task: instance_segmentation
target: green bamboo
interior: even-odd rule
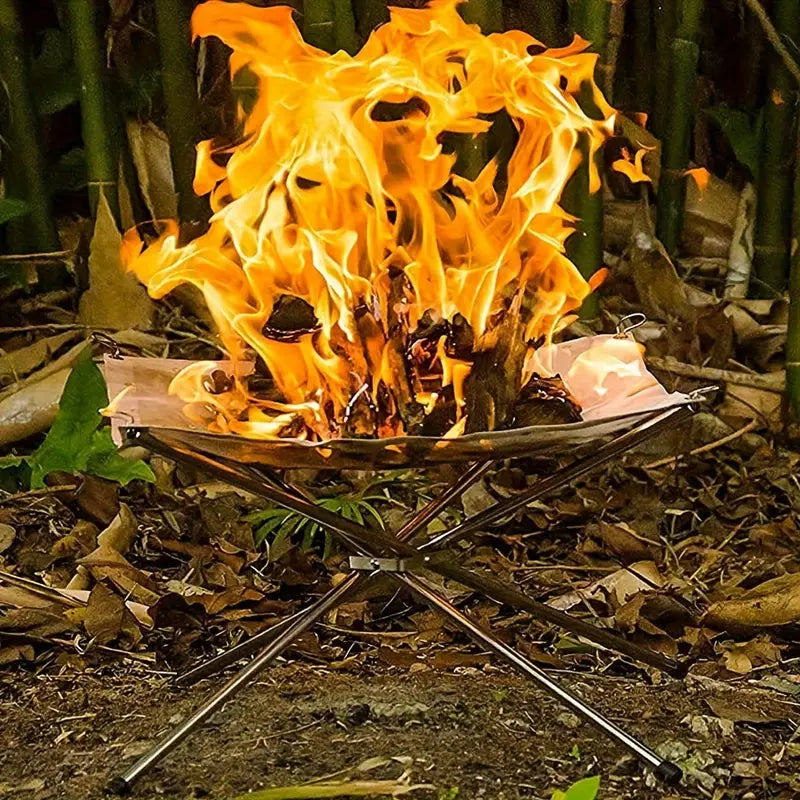
[[[486,34],[501,32],[503,28],[502,0],[468,0],[458,8],[462,17],[467,23],[479,25],[482,32]]]
[[[795,144],[795,160],[792,221],[792,238],[789,289],[790,302],[788,316],[786,352],[786,396],[790,422],[797,424],[800,420],[800,126],[799,124]]]
[[[387,4],[382,0],[353,0],[353,7],[356,19],[357,31],[362,38],[366,39],[375,28],[389,20],[389,12]]]
[[[15,248],[29,252],[51,252],[60,250],[59,238],[52,216],[49,186],[46,176],[46,166],[41,144],[41,136],[34,98],[31,88],[28,55],[18,13],[16,0],[0,0],[0,75],[3,93],[7,95],[8,110],[4,136],[7,147],[3,160],[7,195],[25,201],[29,210],[27,214],[9,223]]]
[[[651,0],[653,20],[655,51],[650,53],[650,58],[654,60],[654,84],[652,88],[652,114],[649,126],[658,137],[664,134],[667,123],[671,118],[671,110],[668,105],[671,94],[672,44],[676,28],[677,12],[677,4],[683,0]]]
[[[208,217],[209,210],[206,198],[198,197],[193,190],[197,143],[202,137],[200,130],[195,58],[192,45],[190,20],[193,6],[191,0],[155,0],[156,25],[161,65],[161,82],[166,112],[166,128],[170,143],[170,153],[175,186],[178,197],[179,216],[184,221],[201,221]]]
[[[107,93],[105,61],[101,34],[98,27],[98,11],[101,5],[100,0],[63,0],[79,82],[79,88],[83,139],[86,153],[89,188],[90,209],[95,213],[101,191],[105,196],[116,219],[119,220],[118,186],[117,188],[119,167],[118,146]]]
[[[454,169],[458,174],[471,180],[475,179],[488,161],[489,144],[488,135],[484,134],[460,139],[456,148],[457,156],[457,161]],[[470,24],[478,24],[483,35],[503,31],[502,8],[502,0],[469,0],[459,7],[459,12],[464,20]]]
[[[760,167],[757,184],[757,205],[754,241],[754,271],[756,280],[750,283],[756,293],[769,297],[781,292],[785,286],[789,267],[788,253],[791,219],[790,205],[794,140],[792,133],[796,99],[796,83],[777,54],[771,49],[767,56],[767,78],[768,82],[760,157]],[[774,23],[785,41],[797,41],[800,34],[800,16],[796,0],[778,0],[774,7]]]
[[[351,0],[304,0],[303,9],[303,37],[310,44],[331,53],[342,49],[352,54],[356,52],[359,42],[356,30]]]
[[[603,200],[601,191],[590,193],[589,184],[588,141],[581,144],[583,162],[574,175],[565,191],[564,203],[566,208],[577,217],[576,231],[567,242],[568,255],[586,279],[603,266]],[[602,56],[606,51],[610,5],[608,0],[580,0],[572,5],[570,11],[570,22],[574,31],[590,43],[592,51]],[[594,318],[599,312],[599,299],[593,294],[585,300],[581,313],[585,318]],[[596,112],[591,99],[591,93],[584,88],[582,103],[587,113],[593,116]],[[600,167],[600,154],[596,162]]]
[[[672,63],[668,104],[670,120],[662,135],[662,159],[658,198],[656,229],[657,235],[667,251],[672,254],[678,250],[683,227],[686,190],[686,172],[689,162],[694,114],[694,105],[697,69],[700,50],[698,40],[705,0],[679,0],[677,24],[672,45]]]
[[[653,86],[652,80],[653,46],[653,35],[651,15],[651,0],[633,0],[632,4],[633,22],[633,61],[634,87],[636,110],[651,114],[653,109],[653,100],[652,96]]]
[[[554,47],[562,45],[564,37],[561,25],[561,20],[563,8],[563,0],[520,0],[520,17],[523,30],[530,34],[547,46]]]

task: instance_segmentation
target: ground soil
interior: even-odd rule
[[[659,788],[634,759],[526,681],[495,668],[406,672],[395,670],[335,672],[301,663],[286,663],[272,669],[230,703],[205,727],[135,785],[136,798],[230,798],[260,787],[290,785],[342,770],[375,756],[401,756],[413,758],[413,781],[436,786],[411,795],[426,798],[550,798],[552,791],[586,775],[602,775],[600,798],[769,798],[798,796],[789,788],[797,763],[785,746],[795,728],[783,704],[775,722],[764,723],[777,696],[744,682],[729,685],[697,677],[654,685],[643,680],[574,673],[560,675],[565,684],[588,699],[617,723],[691,765],[685,785],[676,791]],[[125,672],[117,666],[55,674],[7,673],[0,685],[0,795],[5,798],[101,798],[105,784],[214,691],[220,680],[205,682],[191,689],[174,689],[167,678],[141,666]],[[724,730],[709,708],[715,700],[753,710],[761,724],[741,722]]]

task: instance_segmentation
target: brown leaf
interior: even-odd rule
[[[68,331],[68,332],[40,339],[30,345],[20,348],[0,357],[0,384],[14,382],[27,375],[46,362],[54,354],[66,344],[77,338],[80,334],[76,331]]]
[[[16,536],[16,531],[11,525],[4,523],[0,523],[0,553],[5,552],[12,544]]]
[[[124,594],[149,607],[159,599],[159,595],[153,591],[154,584],[148,575],[132,566],[120,553],[108,546],[101,546],[87,556],[81,559],[80,563],[88,568],[95,580],[100,581],[107,579],[116,585]]]
[[[642,541],[628,525],[624,523],[613,524],[600,521],[597,526],[596,531],[606,548],[620,559],[623,563],[630,564],[637,561],[654,560],[654,548]]]
[[[51,554],[60,559],[65,558],[78,558],[86,555],[96,549],[97,543],[98,529],[93,523],[83,520],[79,520],[69,534],[57,540],[51,549]]]
[[[22,660],[29,661],[33,661],[35,657],[35,652],[33,647],[28,644],[19,644],[0,648],[0,665],[10,664]]]
[[[717,717],[735,722],[744,722],[754,724],[765,724],[783,721],[792,717],[792,707],[775,701],[765,706],[763,697],[758,696],[757,699],[749,696],[736,693],[730,699],[723,697],[709,697],[704,700]]]
[[[715,603],[708,609],[704,623],[718,629],[753,627],[768,627],[793,623],[800,621],[800,572],[783,576],[765,582],[746,592],[740,597]]]
[[[122,629],[125,606],[123,599],[118,595],[99,582],[93,588],[90,595],[84,618],[84,626],[87,632],[98,644],[107,644],[116,638]]]
[[[589,585],[585,588],[573,591],[549,601],[548,604],[560,610],[566,610],[585,600],[610,600],[615,607],[620,607],[640,591],[651,591],[664,585],[664,579],[653,561],[642,561],[631,565],[627,568],[618,570]]]
[[[131,644],[137,644],[141,639],[141,633],[134,616],[127,606],[123,598],[99,582],[92,590],[83,617],[83,624],[88,634],[94,638],[97,643],[106,644],[122,636]]]
[[[124,555],[130,548],[137,534],[137,520],[133,513],[127,505],[122,503],[117,514],[105,530],[100,533],[97,538],[98,545],[102,547],[107,546],[111,548]]]
[[[767,639],[759,637],[743,644],[735,644],[726,646],[721,659],[723,666],[730,671],[740,674],[747,674],[755,668],[763,666],[773,666],[780,662],[781,656],[780,648]]]
[[[56,415],[60,398],[70,372],[70,368],[65,368],[38,381],[28,383],[18,391],[0,400],[0,445],[6,445],[44,431],[50,426]]]
[[[12,610],[0,617],[0,630],[23,632],[31,636],[46,638],[63,632],[72,628],[73,624],[63,612],[63,606],[52,605],[47,608],[22,608]]]
[[[151,122],[142,122],[129,118],[127,122],[127,135],[143,198],[154,220],[173,219],[177,217],[177,196],[175,191],[170,154],[169,140],[164,132]]]
[[[101,195],[89,258],[89,272],[90,288],[82,295],[79,306],[79,322],[90,327],[120,330],[131,328],[150,328],[153,315],[153,304],[145,290],[133,275],[124,271],[121,259],[121,236],[105,196]]]

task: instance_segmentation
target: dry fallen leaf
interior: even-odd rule
[[[0,553],[5,552],[12,544],[16,536],[16,531],[11,525],[4,523],[0,523]]]
[[[0,401],[0,445],[10,444],[45,430],[51,425],[56,415],[60,398],[70,372],[70,368],[65,368],[39,381],[29,383],[20,390]]]
[[[79,322],[87,326],[117,330],[140,327],[148,328],[152,325],[153,305],[145,290],[133,275],[125,272],[120,255],[122,237],[118,230],[106,198],[101,195],[89,259],[89,275],[90,287],[81,297],[79,308]]]
[[[49,358],[66,344],[75,339],[81,334],[77,331],[70,331],[54,336],[42,338],[30,345],[20,348],[0,357],[0,384],[14,382],[27,375],[46,362]]]
[[[129,143],[143,198],[154,220],[173,219],[178,215],[177,195],[175,191],[168,136],[152,122],[141,122],[135,119],[129,118],[126,125]]]
[[[97,546],[107,546],[124,555],[130,548],[137,534],[137,521],[133,513],[126,504],[121,503],[119,512],[104,531],[97,536]]]
[[[640,591],[651,591],[664,585],[664,579],[653,561],[641,561],[610,574],[582,589],[565,594],[548,602],[549,605],[560,610],[566,610],[585,600],[596,600],[605,601],[610,596],[616,607],[620,607]]]
[[[778,626],[800,621],[800,573],[792,573],[767,581],[749,590],[738,598],[716,602],[708,610],[703,623],[718,629],[728,629]]]

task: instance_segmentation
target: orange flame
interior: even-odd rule
[[[259,89],[253,107],[240,114],[241,134],[235,143],[203,142],[198,146],[195,191],[209,194],[213,214],[208,232],[181,247],[174,221],[146,250],[135,231],[127,233],[123,257],[156,299],[187,282],[201,289],[232,360],[260,356],[280,393],[278,405],[260,402],[241,385],[211,398],[195,368],[177,378],[172,388],[188,403],[205,405],[211,428],[257,437],[276,436],[292,414],[307,426],[307,433],[324,439],[335,434],[347,408],[368,389],[372,404],[388,391],[396,393],[397,328],[413,332],[423,315],[452,322],[459,314],[472,331],[474,353],[491,346],[495,327],[514,297],[523,297],[528,341],[551,334],[564,314],[578,307],[591,288],[563,252],[575,221],[558,206],[562,189],[580,161],[578,137],[587,137],[591,157],[610,133],[613,112],[592,81],[596,58],[579,38],[566,48],[547,50],[520,30],[486,36],[459,16],[456,0],[432,0],[426,9],[391,8],[391,21],[375,30],[358,54],[326,53],[304,43],[287,7],[268,8],[211,0],[196,8],[193,19],[194,36],[216,36],[231,48],[231,75],[247,71]],[[507,163],[492,157],[472,181],[457,173],[452,138],[486,137],[493,116],[505,110],[516,132],[516,144]],[[445,381],[462,393],[470,362],[449,357],[437,346],[440,384],[410,380],[425,410],[432,409]],[[267,325],[282,295],[301,299],[313,309],[315,325],[292,336],[276,336]],[[589,85],[603,120],[591,119],[578,105],[581,86]],[[590,189],[597,191],[601,179],[590,157]]]

